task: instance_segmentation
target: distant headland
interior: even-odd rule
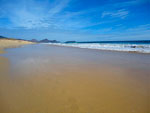
[[[57,40],[50,40],[46,38],[44,39],[39,40],[35,39],[28,40],[15,38],[10,38],[2,36],[0,36],[0,39],[17,40],[20,40],[32,42],[37,43],[150,43],[150,40],[126,40],[112,41],[76,41],[74,40],[62,42]]]

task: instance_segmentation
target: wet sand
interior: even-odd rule
[[[83,49],[77,48],[63,47],[43,45],[31,45],[20,48],[7,49],[7,53],[0,56],[0,113],[149,113],[149,90],[150,82],[149,84],[150,76],[150,55],[148,54],[127,53],[123,52],[116,52],[93,50]]]

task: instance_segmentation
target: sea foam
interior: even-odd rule
[[[103,43],[105,44],[99,43],[50,43],[48,44],[60,46],[74,47],[83,48],[94,49],[105,50],[120,51],[133,52],[146,53],[150,53],[150,44],[109,44]]]

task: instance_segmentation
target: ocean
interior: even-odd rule
[[[148,41],[99,41],[87,42],[83,42],[67,43],[50,43],[48,44],[61,46],[74,47],[82,48],[95,49],[104,50],[119,51],[131,52],[146,53],[150,53],[150,40],[146,40]]]

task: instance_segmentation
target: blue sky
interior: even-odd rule
[[[61,41],[71,40],[84,41],[94,41],[99,40],[97,41],[106,40],[150,40],[150,0],[0,0],[0,35],[17,38],[32,39],[34,38],[39,40],[44,38],[60,40]]]

